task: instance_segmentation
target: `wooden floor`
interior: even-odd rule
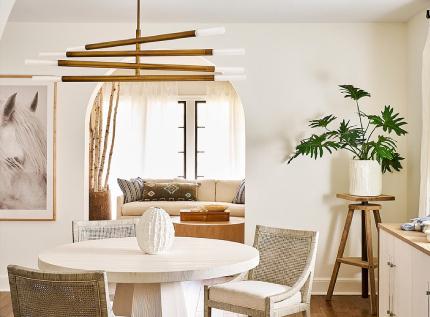
[[[369,311],[368,300],[363,299],[359,296],[334,296],[331,302],[326,302],[324,296],[313,296],[311,302],[312,310],[311,317],[371,317]],[[9,293],[0,293],[0,317],[13,317]],[[292,315],[292,317],[298,317],[302,315],[298,314],[296,315]]]

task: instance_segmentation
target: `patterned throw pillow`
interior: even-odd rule
[[[128,203],[130,202],[142,200],[142,196],[144,187],[144,181],[142,178],[138,177],[139,178],[133,178],[129,180],[122,179],[118,178],[117,181],[120,188],[123,193],[124,197],[124,203]]]
[[[234,199],[233,199],[232,203],[239,204],[245,204],[245,179],[243,179],[239,186]]]
[[[143,193],[143,201],[195,201],[197,198],[197,190],[199,185],[196,183],[179,183],[175,182],[165,183],[145,182]]]

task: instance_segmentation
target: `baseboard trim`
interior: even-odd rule
[[[334,295],[357,295],[361,294],[361,278],[338,278],[336,285]],[[315,278],[313,284],[313,289],[312,294],[317,295],[325,295],[327,291],[330,280],[329,278]],[[4,291],[9,292],[9,286],[8,279],[7,275],[0,275],[0,291]]]
[[[336,284],[335,288],[334,295],[361,295],[361,278],[338,278]],[[330,282],[330,278],[314,278],[312,290],[312,294],[317,295],[326,295],[328,287]]]

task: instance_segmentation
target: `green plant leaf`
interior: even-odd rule
[[[342,94],[344,94],[344,98],[350,98],[356,101],[364,97],[368,97],[372,96],[367,92],[359,88],[355,87],[352,85],[339,85]]]
[[[384,173],[388,171],[389,172],[400,171],[403,167],[402,168],[401,161],[405,159],[399,155],[401,154],[394,152],[391,160],[387,159],[382,159],[380,162],[383,174]]]
[[[310,137],[301,141],[299,145],[297,145],[295,152],[292,156],[288,161],[288,164],[294,159],[300,155],[310,156],[312,158],[316,159],[323,156],[325,150],[331,153],[340,148],[339,144],[335,141],[331,140],[337,133],[332,131],[318,135],[314,134]]]
[[[339,141],[344,144],[342,144],[341,147],[344,148],[349,145],[350,146],[354,148],[357,152],[359,152],[358,145],[362,143],[363,141],[363,132],[361,129],[354,126],[350,125],[350,121],[342,120],[339,127],[337,131],[338,133]]]
[[[377,160],[377,161],[381,163],[383,159],[388,160],[392,160],[396,151],[397,145],[396,147],[396,142],[392,138],[380,135],[379,134],[377,141],[372,141],[367,144],[370,153],[370,157]]]
[[[408,132],[401,127],[407,124],[403,117],[399,117],[399,113],[394,113],[393,107],[389,106],[385,106],[383,111],[382,111],[380,116],[376,115],[369,115],[368,118],[371,124],[375,125],[377,127],[381,127],[385,133],[386,132],[390,133],[393,131],[399,136],[404,135]]]
[[[327,128],[327,127],[332,121],[336,120],[336,117],[332,115],[328,115],[320,119],[312,120],[309,121],[309,126],[313,128],[321,127],[323,128]]]

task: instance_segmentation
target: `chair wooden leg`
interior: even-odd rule
[[[369,266],[369,273],[370,295],[370,301],[371,315],[375,315],[377,311],[376,289],[375,280],[375,271],[373,255],[372,234],[372,229],[371,216],[369,212],[366,212],[365,217],[365,221],[366,225],[365,225],[367,245],[367,255]]]
[[[311,312],[309,307],[308,309],[305,309],[307,310],[303,312],[302,315],[305,317],[311,317]]]
[[[351,224],[353,217],[354,210],[349,208],[347,217],[345,223],[341,239],[337,255],[330,282],[326,297],[326,300],[331,300],[340,267],[340,263],[337,259],[342,257],[343,256]]]

